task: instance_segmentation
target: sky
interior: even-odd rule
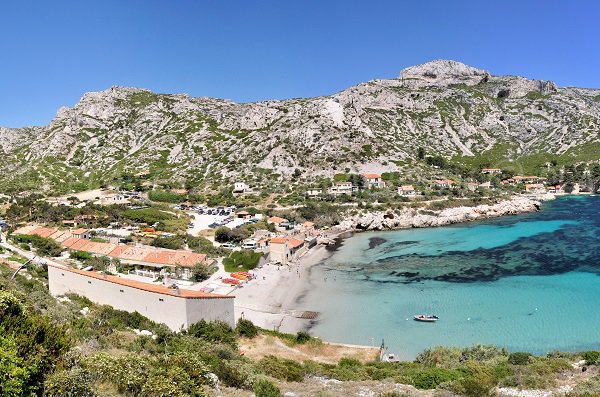
[[[48,124],[61,106],[74,106],[85,92],[103,90],[115,85],[145,88],[162,93],[187,93],[191,95],[224,98],[239,102],[329,95],[358,83],[378,78],[395,78],[403,68],[437,59],[452,59],[487,70],[496,75],[509,74],[554,81],[561,86],[600,87],[600,34],[598,30],[600,2],[595,0],[373,0],[365,1],[343,0],[104,0],[95,2],[78,0],[3,0],[0,4],[0,126],[13,127]]]

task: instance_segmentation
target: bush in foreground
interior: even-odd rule
[[[243,337],[249,338],[251,339],[257,336],[258,332],[258,327],[255,326],[252,322],[252,321],[245,319],[240,319],[238,321],[236,329],[238,334]]]
[[[271,382],[265,379],[260,379],[255,382],[253,389],[256,397],[281,397],[282,395],[280,389]]]

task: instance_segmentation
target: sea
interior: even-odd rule
[[[442,227],[394,231],[358,233],[342,241],[325,261],[311,268],[309,290],[298,304],[321,313],[309,331],[324,340],[352,344],[379,346],[383,343],[389,351],[404,359],[413,359],[424,350],[438,345],[464,347],[476,344],[493,344],[510,350],[543,354],[553,351],[580,351],[600,348],[600,196],[566,196],[544,203],[541,210],[537,212]],[[434,314],[440,318],[435,324],[414,321],[413,316],[418,314]]]

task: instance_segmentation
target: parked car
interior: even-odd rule
[[[225,243],[220,246],[223,248],[232,249],[236,247],[237,246],[233,243]]]
[[[247,241],[243,243],[242,248],[244,249],[248,249],[253,250],[259,247],[255,241]]]

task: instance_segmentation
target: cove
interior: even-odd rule
[[[321,312],[320,319],[311,330],[313,334],[332,341],[378,346],[383,338],[393,352],[406,359],[413,359],[421,350],[438,345],[465,346],[477,343],[486,343],[539,354],[554,350],[574,351],[600,348],[596,330],[600,328],[600,313],[597,308],[600,299],[600,197],[566,197],[545,203],[540,212],[439,228],[361,233],[345,240],[332,256],[311,270],[310,289],[300,305]],[[411,317],[420,313],[437,314],[442,319],[434,324],[417,323]]]

